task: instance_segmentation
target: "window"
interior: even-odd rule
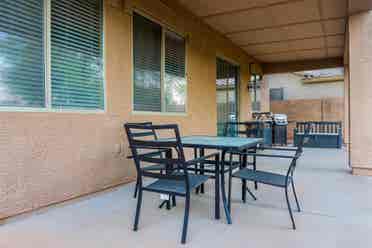
[[[237,103],[238,99],[239,77],[239,67],[223,59],[217,58],[216,63],[216,84],[217,106],[217,133],[220,137],[224,135],[224,128],[226,122],[233,122],[238,121],[238,108]]]
[[[165,36],[165,69],[164,80],[165,102],[165,112],[185,112],[186,89],[185,64],[185,42],[183,38],[176,34],[172,32],[166,31]]]
[[[104,105],[102,53],[102,5],[101,1],[95,0],[52,0],[51,11],[51,80],[52,108],[85,109],[103,109]]]
[[[44,10],[43,1],[39,0],[29,0],[26,2],[23,0],[3,1],[0,2],[1,15],[0,13],[0,106],[11,107],[45,107],[45,89],[44,50]]]
[[[0,1],[0,32],[0,106],[11,107],[32,107],[52,109],[66,109],[99,110],[104,108],[103,67],[102,62],[103,38],[102,25],[103,19],[102,0],[17,0],[13,1]]]
[[[134,55],[134,109],[142,111],[150,111],[161,112],[161,53],[162,39],[162,31],[161,26],[154,23],[147,19],[135,14],[133,18],[134,24],[134,44],[133,42]]]
[[[138,14],[134,13],[133,20],[133,45],[134,80],[133,105],[135,111],[166,112],[186,112],[186,92],[187,88],[186,79],[186,72],[185,63],[186,65],[185,39],[177,34],[164,28],[160,25]]]
[[[284,89],[282,88],[271,88],[270,91],[270,101],[280,101],[284,100]]]

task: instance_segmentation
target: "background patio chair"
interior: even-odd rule
[[[136,166],[138,177],[138,190],[137,205],[134,224],[134,231],[138,231],[138,226],[142,201],[142,197],[143,191],[153,192],[173,196],[185,197],[185,209],[181,243],[186,243],[187,229],[189,216],[190,200],[190,194],[191,190],[196,188],[208,180],[208,176],[204,175],[188,174],[188,166],[205,161],[209,158],[213,158],[217,167],[219,162],[219,154],[215,153],[188,161],[185,160],[184,150],[182,145],[178,127],[177,125],[147,125],[125,124],[125,127],[133,157]],[[135,134],[145,132],[147,129],[155,132],[160,131],[165,131],[172,134],[173,139],[146,140]],[[142,168],[143,163],[166,164],[166,173],[164,174],[146,170]],[[151,152],[140,153],[140,151],[146,150],[151,151],[155,151],[154,154],[158,155],[159,149],[166,152],[163,157],[154,157]],[[144,186],[144,183],[144,178],[151,178],[156,180]],[[208,160],[210,164],[213,160]],[[175,154],[174,158],[171,154]]]
[[[238,153],[243,155],[251,156],[255,158],[258,157],[289,159],[290,163],[288,168],[286,174],[281,174],[259,170],[253,170],[248,168],[244,168],[234,173],[230,173],[229,182],[229,190],[231,190],[231,182],[233,177],[238,178],[244,180],[257,182],[275,187],[284,188],[288,209],[292,223],[292,228],[296,229],[295,223],[289,198],[288,194],[288,190],[289,186],[291,186],[296,203],[298,212],[302,211],[301,210],[295,188],[294,179],[294,172],[296,168],[297,162],[303,152],[303,144],[308,140],[305,136],[299,144],[298,148],[279,148],[267,147],[266,150],[271,150],[291,152],[295,155],[271,154],[264,154],[248,152],[246,153]],[[231,212],[231,198],[229,195],[228,203],[228,207]]]
[[[261,124],[257,122],[226,122],[224,129],[224,136],[240,137],[251,138],[261,138],[259,130],[260,130],[261,125],[263,129],[263,123]],[[256,157],[253,157],[251,162],[247,160],[247,156],[242,155],[234,153],[230,153],[230,164],[233,159],[233,155],[239,155],[239,167],[240,169],[244,168],[248,166],[252,166],[254,171],[256,168]],[[254,200],[257,200],[255,196],[248,187],[246,183],[246,180],[242,179],[242,199],[244,203],[246,200],[246,192],[248,192]],[[244,152],[256,152],[257,147],[252,149],[247,150]],[[231,198],[231,186],[229,186],[228,197]],[[254,181],[254,186],[257,191],[258,188],[258,183]],[[233,170],[238,167],[232,167]]]

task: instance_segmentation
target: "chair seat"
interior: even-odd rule
[[[252,169],[245,168],[243,169],[238,171],[232,174],[234,175],[231,176],[246,180],[259,182],[259,183],[271,185],[281,187],[286,187],[286,176],[284,175],[269,172],[261,171],[257,170],[257,171],[252,170]],[[291,179],[293,178],[289,177],[289,181],[293,180]]]
[[[161,179],[160,179],[144,187],[145,191],[146,190],[163,193],[172,193],[181,195],[185,195],[186,193],[186,188],[185,181],[181,180]],[[190,191],[195,188],[196,188],[207,181],[209,177],[210,176],[204,175],[197,175],[189,174],[189,187]]]

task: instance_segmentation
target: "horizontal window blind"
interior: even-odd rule
[[[185,67],[186,63],[185,58],[185,39],[175,33],[170,31],[165,31],[165,75],[164,81],[165,93],[165,110],[168,112],[185,112],[186,90],[186,86]]]
[[[139,111],[146,111],[161,112],[161,62],[162,32],[161,26],[135,13],[134,12],[133,21],[133,37],[134,81],[134,90],[133,95],[134,99],[134,110]]]
[[[45,107],[45,86],[44,41],[44,11],[43,0],[1,0],[0,3],[0,106],[23,107]]]
[[[51,0],[51,81],[52,107],[64,109],[104,109],[103,65],[102,51],[103,47],[103,38],[102,25],[103,21],[102,0]]]

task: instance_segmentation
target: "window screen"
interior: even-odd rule
[[[44,11],[43,0],[1,0],[0,3],[0,97],[0,106],[23,107],[45,107],[45,75],[44,52]]]
[[[134,12],[133,21],[133,30],[134,70],[134,110],[139,111],[148,111],[161,112],[161,62],[162,32],[161,26],[135,13]]]
[[[51,0],[51,65],[52,107],[64,109],[104,109],[103,69],[102,54],[103,40],[102,23],[103,19],[102,12],[102,0]]]
[[[165,94],[165,111],[170,112],[185,112],[186,90],[185,65],[185,42],[184,38],[168,30],[165,34],[165,76],[164,80]]]

